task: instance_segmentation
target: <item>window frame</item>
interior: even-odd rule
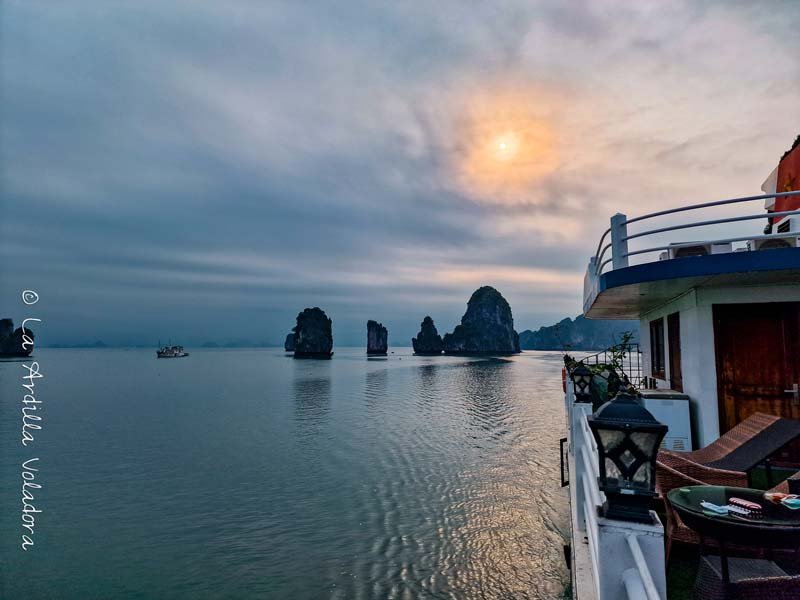
[[[649,325],[650,339],[650,357],[651,377],[661,380],[666,380],[666,362],[665,329],[665,317],[661,317],[650,321]]]

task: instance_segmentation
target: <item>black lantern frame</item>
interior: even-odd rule
[[[637,396],[621,393],[601,406],[595,413],[586,419],[596,441],[599,457],[599,487],[606,495],[607,501],[603,508],[603,515],[609,518],[648,523],[652,521],[649,511],[651,499],[655,496],[656,459],[660,445],[668,430],[667,426],[659,422],[640,403]]]
[[[570,370],[570,376],[573,382],[573,388],[576,402],[588,403],[592,403],[592,396],[591,385],[594,374],[584,363],[580,362]]]

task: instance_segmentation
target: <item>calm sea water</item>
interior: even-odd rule
[[[5,599],[338,598],[558,598],[568,579],[561,552],[568,526],[566,496],[559,487],[558,442],[564,431],[559,354],[527,352],[505,360],[412,356],[409,349],[398,349],[386,359],[368,359],[361,349],[338,349],[331,361],[294,360],[278,350],[194,350],[187,359],[157,360],[152,350],[42,350],[35,354],[45,378],[36,381],[36,398],[44,403],[42,429],[28,450],[20,445],[23,362],[0,362],[2,454],[0,596]],[[20,550],[21,461],[39,456],[36,501],[35,547]]]

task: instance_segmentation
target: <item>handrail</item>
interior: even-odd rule
[[[593,579],[595,579],[595,583],[599,588],[599,583],[598,579],[599,575],[599,548],[597,516],[597,509],[599,505],[594,505],[587,492],[595,487],[589,479],[588,474],[584,471],[581,477],[581,481],[584,491],[584,505],[583,509],[586,529],[586,535],[589,547],[592,564]]]
[[[583,357],[579,362],[585,365],[593,364],[597,365],[602,363],[607,364],[611,362],[609,355],[615,352],[621,352],[619,370],[623,380],[637,388],[640,386],[642,377],[641,356],[642,353],[638,342],[629,342],[624,345],[620,343],[588,356]]]
[[[609,227],[602,235],[600,239],[598,244],[598,248],[595,255],[597,256],[600,252],[600,248],[604,239],[605,239],[607,235],[611,232],[611,228]]]
[[[611,243],[605,245],[596,260],[598,264],[602,259],[608,249],[612,247]],[[602,263],[605,264],[613,260],[614,259],[609,259],[606,263]]]
[[[745,215],[687,223],[658,228],[627,235],[627,225],[660,216],[723,205],[774,198],[779,198],[800,196],[800,190],[727,199],[685,206],[654,212],[629,219],[617,220],[613,227],[606,230],[601,236],[595,256],[590,266],[598,277],[609,263],[614,262],[617,267],[626,266],[628,257],[671,248],[691,246],[701,243],[728,243],[740,241],[785,237],[792,233],[782,233],[759,235],[752,235],[716,240],[697,241],[649,248],[643,250],[627,251],[627,241],[661,233],[706,226],[760,219],[776,219],[794,215],[800,215],[800,210],[792,210]],[[614,249],[615,257],[623,259],[618,265],[614,257],[603,260],[610,247]],[[603,243],[610,232],[612,241],[604,246]]]
[[[773,198],[777,198],[800,195],[800,190],[784,192],[778,193],[727,199],[663,210],[626,220],[625,225],[629,224],[647,219],[674,213],[723,205],[749,201],[762,200]]]
[[[671,231],[696,227],[749,220],[781,217],[800,214],[800,210],[794,210],[792,211],[783,211],[767,213],[761,213],[753,215],[747,215],[736,217],[730,217],[722,219],[717,219],[684,224],[672,226],[641,232],[623,237],[622,240],[626,241],[640,237]]]
[[[596,274],[601,274],[602,272],[602,268],[613,261],[613,259],[608,259],[602,263],[598,268],[596,272],[598,273]]]
[[[664,250],[685,247],[691,247],[706,243],[722,244],[743,241],[767,239],[780,239],[790,237],[791,233],[776,233],[774,234],[750,235],[715,240],[674,243],[667,245],[638,250],[626,253],[625,256],[630,256],[648,253],[660,250]]]

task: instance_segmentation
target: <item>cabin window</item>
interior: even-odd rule
[[[658,379],[666,379],[665,366],[665,358],[664,323],[664,319],[661,318],[650,322],[650,338],[651,376]]]
[[[670,383],[670,387],[677,391],[683,392],[681,358],[680,325],[680,316],[677,312],[667,316],[667,329],[669,361]]]

